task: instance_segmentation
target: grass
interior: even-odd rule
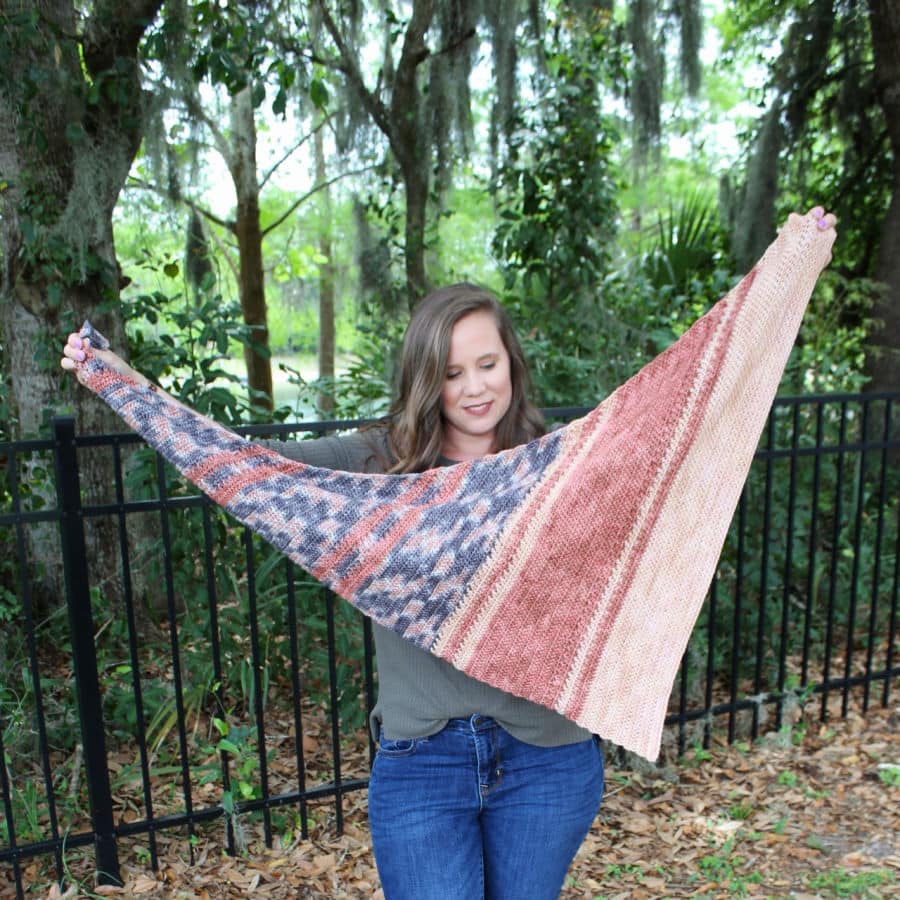
[[[761,871],[744,871],[748,860],[743,856],[734,852],[739,838],[744,838],[740,830],[736,835],[729,837],[716,852],[702,857],[698,860],[698,867],[702,876],[707,880],[727,889],[729,895],[741,897],[750,895],[754,886],[760,884],[764,880]]]
[[[810,876],[807,883],[810,888],[823,893],[828,897],[845,898],[880,898],[888,895],[881,888],[889,887],[893,888],[896,884],[896,876],[888,869],[866,872],[851,872],[841,868],[837,868],[816,875]]]

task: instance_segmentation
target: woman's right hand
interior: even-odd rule
[[[72,333],[68,337],[63,349],[63,356],[61,360],[61,366],[64,370],[72,372],[76,370],[76,363],[84,361],[86,357],[86,351],[90,349],[90,343],[89,339],[81,337],[80,333]]]
[[[172,397],[132,367],[108,347],[108,341],[98,332],[94,331],[97,340],[93,341],[82,332],[70,334],[65,343],[61,360],[61,367],[68,372],[74,372],[80,383],[85,384],[82,374],[87,374],[85,369],[79,366],[89,355],[102,360],[108,368],[124,376],[136,385],[150,389],[166,400],[178,406],[184,406],[181,402]],[[104,348],[102,349],[96,344],[102,344]]]
[[[88,353],[99,358],[115,371],[121,374],[126,375],[141,384],[150,382],[138,373],[113,351],[95,346],[88,337],[84,337],[81,333],[72,333],[68,337],[63,349],[63,355],[61,361],[61,367],[66,371],[75,372],[78,377],[78,363],[83,362],[87,357]],[[105,342],[101,335],[100,340]]]

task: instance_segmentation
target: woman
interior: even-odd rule
[[[387,899],[557,898],[567,870],[599,807],[603,788],[603,760],[597,741],[586,731],[553,711],[478,682],[390,631],[374,625],[380,695],[371,719],[378,746],[369,789],[369,815],[376,862]],[[319,441],[268,444],[286,456],[318,466],[361,471],[415,472],[468,460],[527,442],[544,431],[540,415],[528,397],[527,371],[521,349],[506,312],[491,294],[472,285],[460,284],[434,291],[417,306],[404,338],[398,395],[385,428]],[[64,350],[63,367],[71,371],[84,356],[84,341],[72,334]],[[115,368],[139,377],[116,357]]]

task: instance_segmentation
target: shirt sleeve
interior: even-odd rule
[[[320,468],[352,472],[379,473],[386,469],[389,455],[386,428],[376,427],[343,435],[332,435],[306,440],[289,440],[285,441],[274,439],[259,440],[255,442],[291,460]]]

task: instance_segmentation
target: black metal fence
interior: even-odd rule
[[[374,700],[374,661],[368,623],[199,495],[132,435],[75,436],[72,420],[54,420],[52,439],[0,444],[5,483],[0,489],[0,535],[5,549],[0,566],[0,785],[0,864],[19,897],[37,879],[63,881],[77,859],[115,882],[123,851],[156,866],[162,840],[183,839],[190,853],[199,828],[221,827],[228,852],[239,850],[250,828],[270,845],[276,834],[307,836],[311,818],[326,818],[340,832],[348,796],[365,788],[373,749],[365,724]],[[718,735],[729,741],[754,738],[762,731],[792,727],[809,704],[821,718],[888,702],[897,676],[897,608],[900,573],[900,393],[780,398],[773,408],[709,593],[673,691],[663,752],[669,759]],[[335,430],[348,422],[252,429],[267,436]],[[110,473],[106,485],[81,487],[89,456]],[[53,598],[53,584],[64,585],[65,607]],[[578,410],[555,410],[555,418],[570,418]]]

